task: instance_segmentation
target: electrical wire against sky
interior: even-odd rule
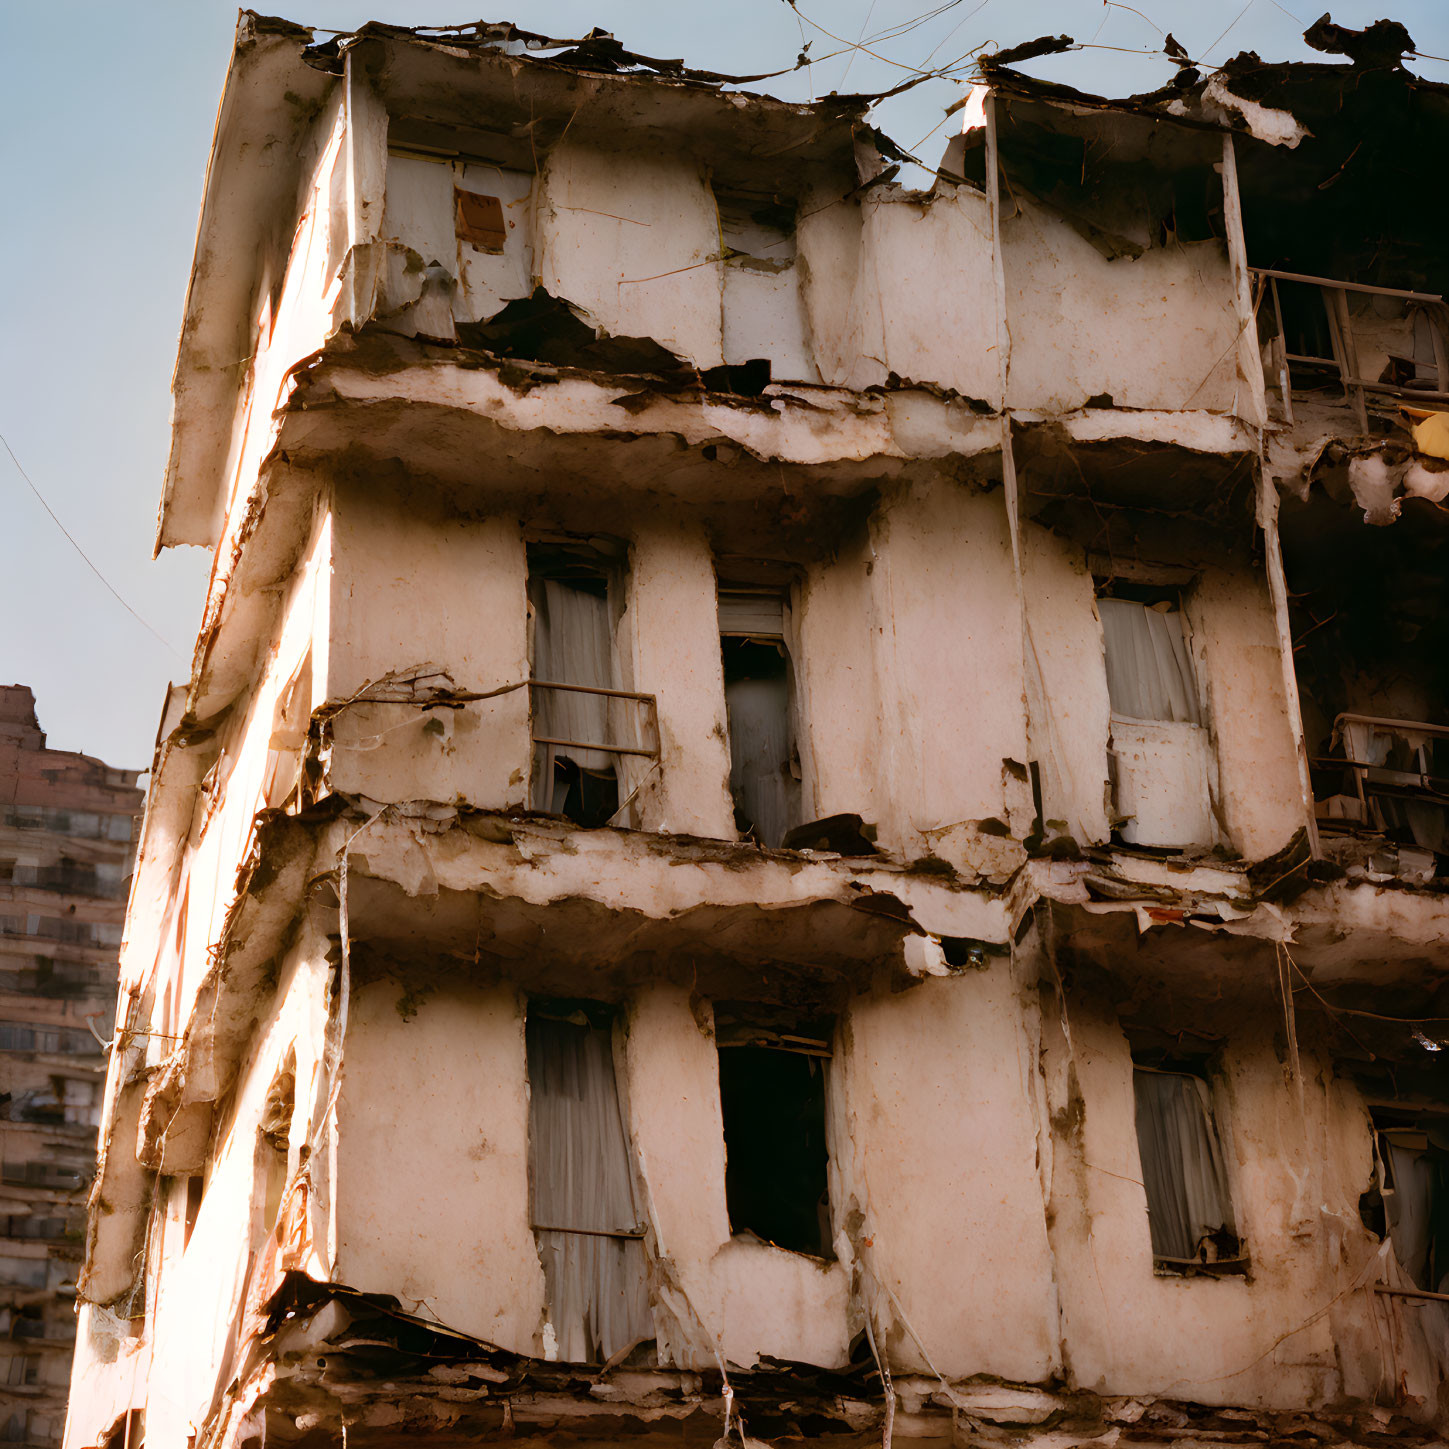
[[[184,663],[185,656],[136,611],[110,582],[66,527],[24,468],[4,435],[0,433],[0,441],[19,474],[56,526],[90,570],[128,614],[169,651]]]

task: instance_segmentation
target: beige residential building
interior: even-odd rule
[[[1312,28],[1321,66],[1232,65],[1123,103],[1037,83],[1011,66],[1054,40],[985,61],[930,190],[906,190],[861,97],[789,105],[594,35],[557,41],[503,24],[328,36],[244,12],[219,117],[183,326],[158,546],[205,545],[216,558],[191,678],[166,701],[132,896],[85,1265],[67,1449],[490,1442],[1073,1444],[1433,1440],[1446,1371],[1446,698],[1442,500],[1449,495],[1440,188],[1408,189],[1403,138],[1429,156],[1449,132],[1449,93],[1409,75],[1402,27]]]
[[[40,1448],[61,1443],[76,1332],[74,1295],[84,1241],[85,1191],[93,1177],[105,1073],[104,1047],[115,1013],[118,954],[136,823],[143,802],[136,771],[116,769],[88,756],[48,748],[28,686],[0,686],[0,1213],[4,1213],[0,1269],[0,1443]]]

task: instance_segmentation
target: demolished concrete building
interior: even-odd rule
[[[106,1066],[103,1048],[117,1000],[117,958],[135,830],[143,802],[136,771],[114,768],[91,756],[50,748],[37,719],[34,694],[26,685],[0,686],[0,1213],[0,1443],[50,1449],[62,1440],[76,1333],[75,1290],[84,1238],[86,1192],[92,1180]]]
[[[1449,93],[1410,74],[1401,27],[1314,28],[1322,65],[1233,64],[1128,102],[1104,101],[986,63],[931,189],[903,189],[864,96],[788,105],[595,34],[562,42],[503,24],[326,36],[245,12],[220,110],[184,322],[158,546],[205,545],[215,561],[191,679],[167,700],[134,885],[84,1276],[70,1449],[493,1441],[1107,1443],[1432,1440],[1446,1389],[1446,906],[1440,545],[1446,472],[1441,193],[1409,169],[1447,131]]]

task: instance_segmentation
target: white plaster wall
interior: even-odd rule
[[[1011,346],[1008,400],[1013,408],[1066,412],[1082,407],[1089,397],[1109,393],[1117,407],[1232,411],[1237,393],[1235,291],[1225,248],[1217,242],[1154,247],[1139,257],[1108,260],[1069,224],[1020,195],[1014,213],[1003,216],[1001,245]]]
[[[342,483],[337,490],[333,522],[328,697],[339,702],[390,672],[427,664],[446,670],[458,690],[483,692],[527,679],[526,561],[520,528],[514,519],[441,515],[413,500]],[[528,690],[524,688],[456,710],[421,711],[408,704],[348,707],[335,719],[331,782],[334,789],[385,801],[431,799],[498,808],[524,800],[529,763]]]
[[[513,990],[442,986],[412,1001],[417,1013],[406,1021],[398,1008],[404,985],[386,980],[367,984],[353,993],[337,1112],[336,1279],[364,1291],[389,1294],[457,1329],[516,1352],[540,1355],[545,1283],[529,1221],[527,1149],[528,1115],[523,1011]]]
[[[181,847],[184,856],[158,942],[150,984],[158,1008],[169,983],[172,997],[172,1025],[157,1028],[171,1033],[188,1019],[195,996],[211,964],[210,948],[218,942],[232,898],[238,869],[248,851],[257,813],[266,806],[269,773],[276,761],[272,749],[279,700],[312,654],[314,691],[326,662],[330,523],[324,511],[314,519],[309,540],[285,589],[275,640],[261,653],[261,672],[253,688],[234,704],[224,730],[219,768],[210,775],[207,789],[197,793],[189,837]],[[148,1047],[153,1061],[166,1054],[167,1043],[154,1038]],[[300,704],[307,715],[320,699],[315,695]]]
[[[158,1292],[152,1321],[153,1353],[146,1399],[148,1435],[158,1444],[182,1445],[207,1416],[217,1382],[231,1366],[245,1301],[257,1292],[250,1256],[258,1252],[272,1225],[262,1220],[264,1185],[256,1181],[258,1126],[269,1088],[289,1049],[296,1052],[296,1087],[291,1166],[295,1171],[310,1109],[318,1088],[326,1017],[325,992],[329,973],[324,944],[304,933],[282,963],[277,991],[263,1009],[248,1056],[239,1072],[230,1127],[207,1172],[205,1192],[189,1244],[184,1243],[184,1184],[177,1192],[165,1226],[165,1253],[155,1282]]]
[[[697,526],[646,520],[635,534],[627,583],[635,689],[657,695],[661,750],[660,769],[641,791],[642,827],[732,840],[736,834],[728,782],[730,765],[713,562],[707,538]]]
[[[1357,1221],[1357,1195],[1367,1184],[1366,1175],[1349,1197],[1333,1193],[1319,1167],[1325,1152],[1342,1153],[1346,1141],[1338,1124],[1324,1142],[1322,1093],[1309,1086],[1305,1116],[1272,1048],[1272,1026],[1247,1023],[1224,1054],[1225,1080],[1214,1081],[1213,1104],[1225,1151],[1237,1226],[1252,1259],[1252,1279],[1155,1276],[1137,1142],[1130,1051],[1114,1018],[1076,1001],[1070,1008],[1071,1049],[1055,1031],[1045,1060],[1056,1114],[1073,1121],[1067,1074],[1074,1067],[1083,1111],[1078,1131],[1056,1138],[1051,1197],[1052,1237],[1063,1308],[1063,1351],[1077,1386],[1107,1395],[1159,1394],[1207,1403],[1257,1404],[1291,1410],[1332,1399],[1339,1381],[1327,1307],[1348,1281],[1324,1270],[1318,1233]]]
[[[717,209],[706,178],[694,160],[678,155],[601,150],[567,137],[549,153],[539,184],[537,263],[540,282],[551,293],[587,310],[610,335],[651,338],[703,368],[722,364],[720,242]]]
[[[628,1015],[624,1075],[632,1133],[659,1253],[668,1259],[674,1292],[666,1294],[661,1328],[681,1365],[696,1367],[711,1365],[716,1341],[728,1362],[748,1367],[764,1356],[840,1368],[848,1359],[847,1276],[841,1263],[822,1261],[757,1242],[731,1239],[725,1192],[725,1158],[712,1008],[682,989],[661,984],[635,993]]]
[[[870,578],[875,601],[881,743],[876,769],[897,813],[900,838],[938,845],[946,828],[964,821],[1007,817],[1013,802],[1003,787],[1003,760],[1027,761],[1020,613],[1003,500],[999,491],[987,495],[941,480],[928,480],[883,506],[874,526],[877,561]]]
[[[1207,728],[1188,722],[1142,720],[1112,715],[1111,748],[1117,771],[1115,807],[1124,820],[1121,839],[1130,844],[1178,848],[1205,847],[1217,843],[1219,835],[1212,807],[1215,775],[1211,736]]]
[[[468,323],[492,317],[510,300],[527,297],[532,290],[534,269],[533,218],[533,175],[484,164],[392,153],[387,159],[386,204],[381,231],[382,240],[415,252],[422,267],[440,265],[454,285],[443,299],[452,318]],[[478,248],[456,236],[454,188],[496,196],[502,204],[505,228],[504,251],[495,254]],[[434,303],[424,300],[395,321],[403,331],[428,330],[436,323]]]
[[[1284,691],[1281,655],[1267,587],[1262,575],[1244,567],[1206,571],[1185,601],[1194,650],[1198,654],[1216,744],[1219,810],[1233,845],[1247,860],[1261,859],[1282,848],[1305,823],[1308,811],[1302,798],[1293,735]]]
[[[885,382],[889,372],[920,382],[931,382],[1000,405],[999,364],[995,351],[996,302],[989,208],[985,196],[968,187],[950,188],[928,204],[905,200],[896,188],[880,188],[859,199],[842,201],[828,189],[810,193],[802,202],[797,246],[815,361],[825,382],[856,389]]]
[[[831,1082],[843,1092],[849,1143],[838,1169],[842,1188],[864,1214],[862,1253],[876,1279],[895,1294],[903,1315],[887,1299],[877,1306],[883,1322],[895,1321],[889,1351],[896,1366],[928,1371],[914,1337],[918,1335],[935,1366],[950,1378],[983,1374],[1036,1383],[1058,1372],[1056,1291],[1036,1154],[1038,1129],[1033,1090],[1037,1053],[1006,960],[985,970],[928,980],[905,994],[878,994],[851,1006]]]
[[[989,206],[985,195],[963,186],[948,189],[926,206],[888,196],[866,199],[865,208],[869,270],[864,280],[871,291],[860,297],[861,305],[878,307],[886,366],[900,377],[937,384],[976,399],[998,403],[1000,369],[996,351],[996,301]]]
[[[745,259],[729,258],[724,266],[722,290],[722,343],[724,360],[732,365],[763,357],[770,360],[773,380],[820,381],[810,348],[809,327],[802,296],[800,267],[792,264],[777,272],[766,272],[750,267]]]
[[[333,330],[332,308],[340,290],[335,268],[344,239],[339,233],[349,220],[347,212],[335,213],[331,205],[334,171],[345,166],[348,134],[339,96],[321,112],[308,141],[319,157],[299,200],[297,224],[274,309],[270,290],[256,299],[247,343],[251,349],[251,366],[237,395],[229,450],[222,471],[223,484],[218,490],[224,510],[225,533],[230,536],[243,520],[245,502],[275,436],[275,413],[291,391],[290,371],[298,360],[320,348]],[[217,550],[218,572],[230,552],[224,537]]]
[[[1032,751],[1040,766],[1044,820],[1062,820],[1071,836],[1081,844],[1100,843],[1108,839],[1107,776],[1109,709],[1102,630],[1095,606],[1094,584],[1083,550],[1045,529],[1029,524],[1023,526],[1023,584],[1028,635],[1028,670],[1034,670],[1038,684],[1032,712]]]
[[[872,578],[877,565],[875,547],[865,532],[828,564],[811,566],[799,590],[796,624],[800,647],[794,665],[802,729],[803,807],[807,819],[852,812],[878,827],[880,846],[891,850],[900,847],[900,823],[879,778],[878,645],[884,638],[885,623],[877,623]]]

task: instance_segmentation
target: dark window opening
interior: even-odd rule
[[[533,751],[532,806],[591,828],[609,824],[620,807],[620,758],[614,748],[632,740],[628,702],[609,693],[619,688],[614,652],[615,607],[612,581],[617,578],[625,554],[622,548],[606,550],[584,543],[528,546],[529,639]]]
[[[1213,1112],[1210,1090],[1201,1065],[1163,1061],[1165,1065],[1134,1064],[1135,1117],[1154,1264],[1161,1271],[1185,1273],[1245,1273],[1246,1256],[1236,1228],[1224,1155]]]
[[[819,1022],[782,1027],[757,1027],[716,1010],[721,1102],[726,1160],[726,1199],[732,1233],[751,1234],[778,1247],[823,1258],[833,1258],[827,1171],[826,1090],[831,1031],[829,1023]]]
[[[730,786],[737,830],[770,848],[779,847],[790,829],[800,823],[800,768],[795,723],[793,670],[786,642],[787,592],[778,588],[720,588],[719,617],[731,761]]]
[[[205,1181],[202,1175],[198,1174],[188,1177],[186,1185],[185,1220],[183,1244],[183,1252],[188,1245],[195,1228],[204,1197]]]
[[[1371,1186],[1360,1198],[1360,1217],[1379,1236],[1391,1239],[1398,1265],[1415,1286],[1430,1292],[1441,1291],[1449,1278],[1449,1120],[1441,1109],[1420,1111],[1407,1105],[1373,1108],[1374,1164]]]
[[[1288,356],[1292,386],[1308,389],[1328,385],[1336,388],[1341,384],[1336,347],[1322,290],[1316,285],[1279,280],[1276,285],[1282,314],[1285,350]]]

